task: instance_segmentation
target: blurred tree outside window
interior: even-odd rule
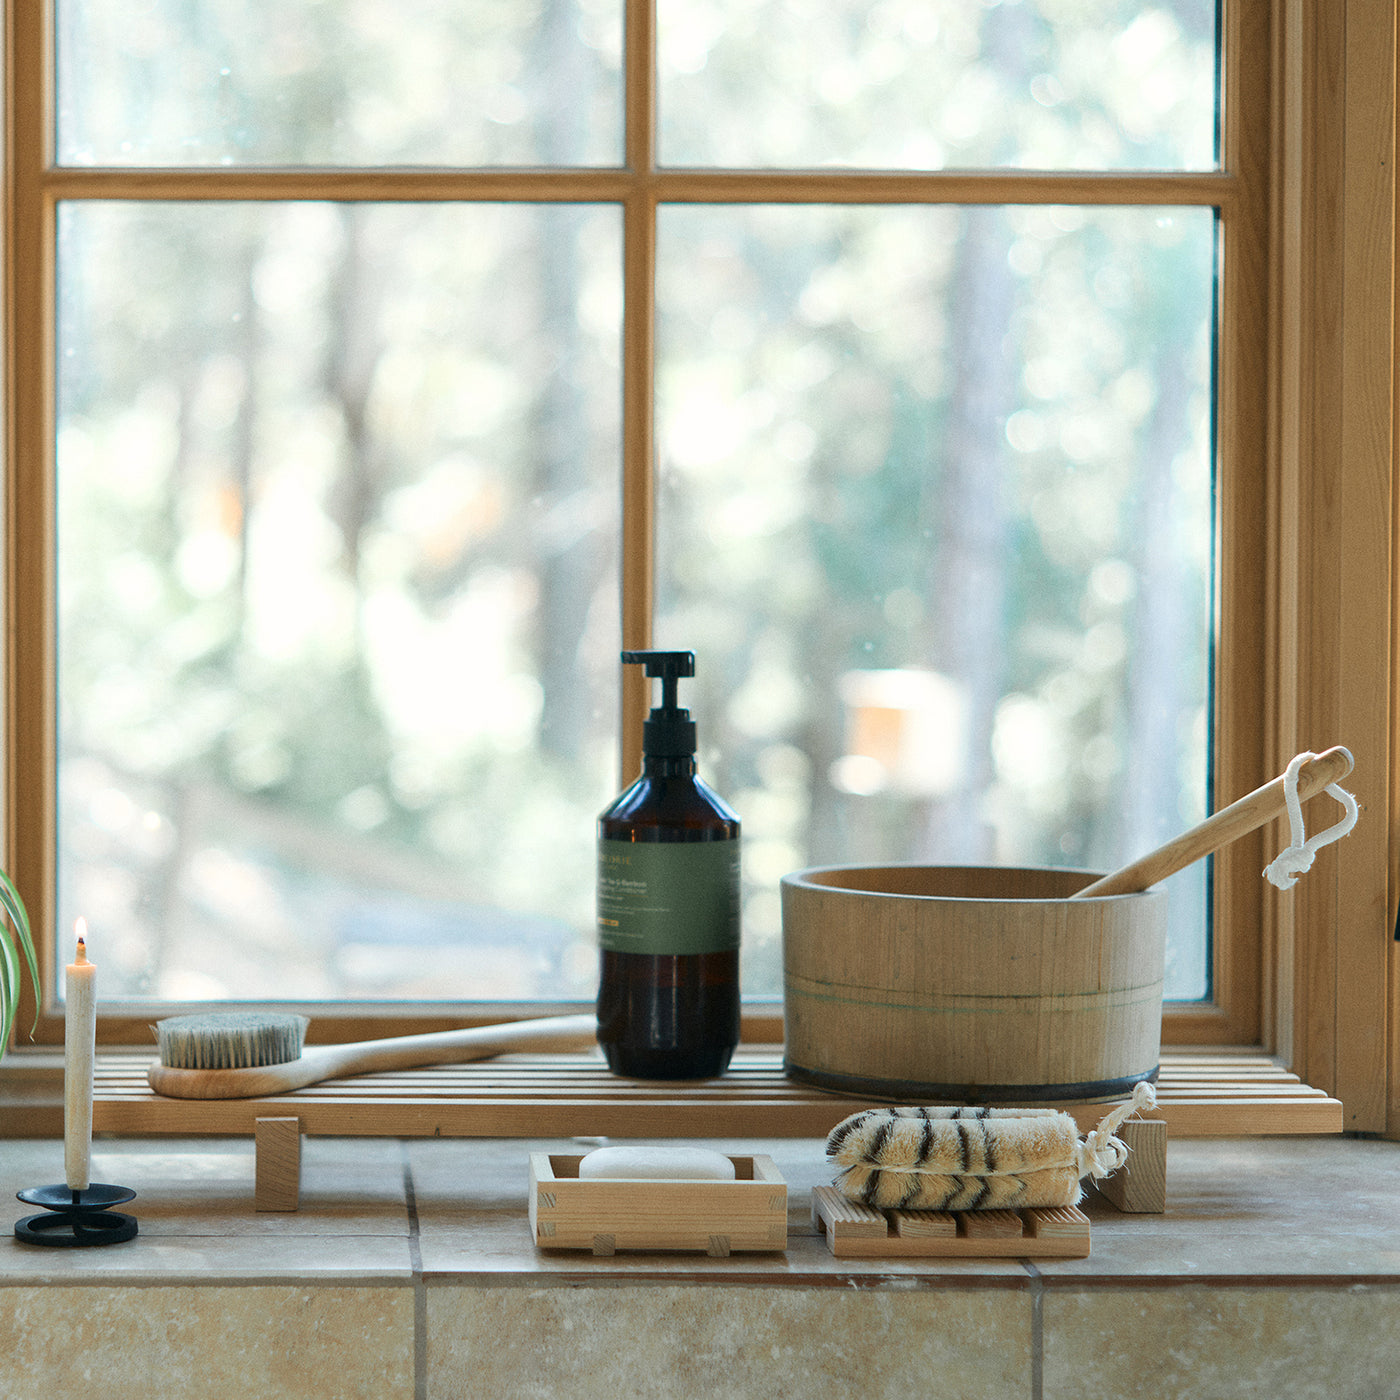
[[[628,61],[642,0],[465,5],[58,0],[55,10],[56,273],[57,927],[85,915],[104,941],[104,997],[144,1000],[545,1001],[593,996],[593,822],[637,757],[620,751],[618,650],[625,644],[694,649],[702,770],[745,820],[744,990],[781,994],[778,879],[804,864],[893,860],[1112,868],[1200,819],[1209,807],[1215,630],[1221,210],[1169,178],[1218,171],[1220,61],[1215,0],[761,0],[656,0],[654,62]],[[1173,882],[1168,994],[1188,1001],[1210,996],[1209,869],[1201,865]],[[655,552],[647,635],[625,634],[619,597]],[[940,179],[958,171],[1001,172],[994,199]],[[623,78],[654,77],[655,127]],[[638,441],[655,515],[637,506]],[[1074,172],[1047,196],[1038,172]]]
[[[589,842],[569,836],[613,779],[618,375],[619,231],[616,210],[587,205],[72,202],[63,205],[59,227],[60,928],[81,909],[101,910],[111,988],[163,998],[537,997],[545,986],[578,995],[594,971],[577,932],[591,922]]]

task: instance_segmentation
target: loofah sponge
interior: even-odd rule
[[[846,1198],[881,1209],[986,1210],[1076,1205],[1082,1194],[1083,1175],[1106,1176],[1126,1159],[1126,1148],[1112,1133],[1133,1110],[1156,1103],[1151,1084],[1139,1084],[1132,1099],[1111,1112],[1086,1140],[1080,1141],[1076,1121],[1058,1110],[969,1107],[892,1108],[859,1112],[836,1126],[827,1138],[826,1153],[836,1172],[835,1184]]]

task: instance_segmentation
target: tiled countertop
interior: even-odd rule
[[[42,1249],[0,1236],[0,1357],[0,1397],[227,1396],[524,1397],[820,1396],[853,1386],[868,1395],[926,1393],[935,1374],[940,1400],[996,1394],[1038,1400],[1096,1393],[1204,1399],[1217,1395],[1400,1397],[1400,1144],[1323,1138],[1176,1141],[1168,1145],[1168,1213],[1128,1217],[1091,1198],[1092,1257],[1078,1261],[868,1261],[835,1259],[809,1223],[810,1186],[830,1180],[817,1140],[714,1142],[721,1151],[770,1154],[789,1184],[790,1229],[787,1253],[733,1256],[552,1254],[534,1249],[525,1212],[529,1151],[580,1152],[591,1143],[307,1138],[299,1212],[254,1212],[252,1143],[239,1140],[100,1140],[94,1147],[93,1178],[135,1188],[139,1238],[101,1250]],[[62,1179],[62,1145],[50,1140],[0,1140],[0,1195],[24,1216],[14,1191]]]

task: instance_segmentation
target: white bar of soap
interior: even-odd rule
[[[578,1174],[581,1179],[703,1180],[734,1180],[735,1172],[732,1160],[717,1151],[695,1147],[619,1146],[599,1148],[585,1155],[579,1162]]]

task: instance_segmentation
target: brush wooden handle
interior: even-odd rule
[[[572,1051],[596,1044],[597,1022],[591,1013],[519,1021],[410,1036],[306,1048],[297,1060],[269,1066],[231,1069],[182,1069],[156,1064],[148,1072],[148,1083],[157,1094],[184,1099],[225,1099],[275,1096],[329,1079],[356,1074],[476,1060],[511,1051],[538,1052]]]
[[[1280,776],[1221,810],[1163,846],[1076,892],[1072,899],[1140,892],[1285,813],[1284,776]],[[1343,746],[1335,746],[1305,763],[1299,768],[1297,792],[1301,803],[1349,775],[1353,768],[1352,754]]]

